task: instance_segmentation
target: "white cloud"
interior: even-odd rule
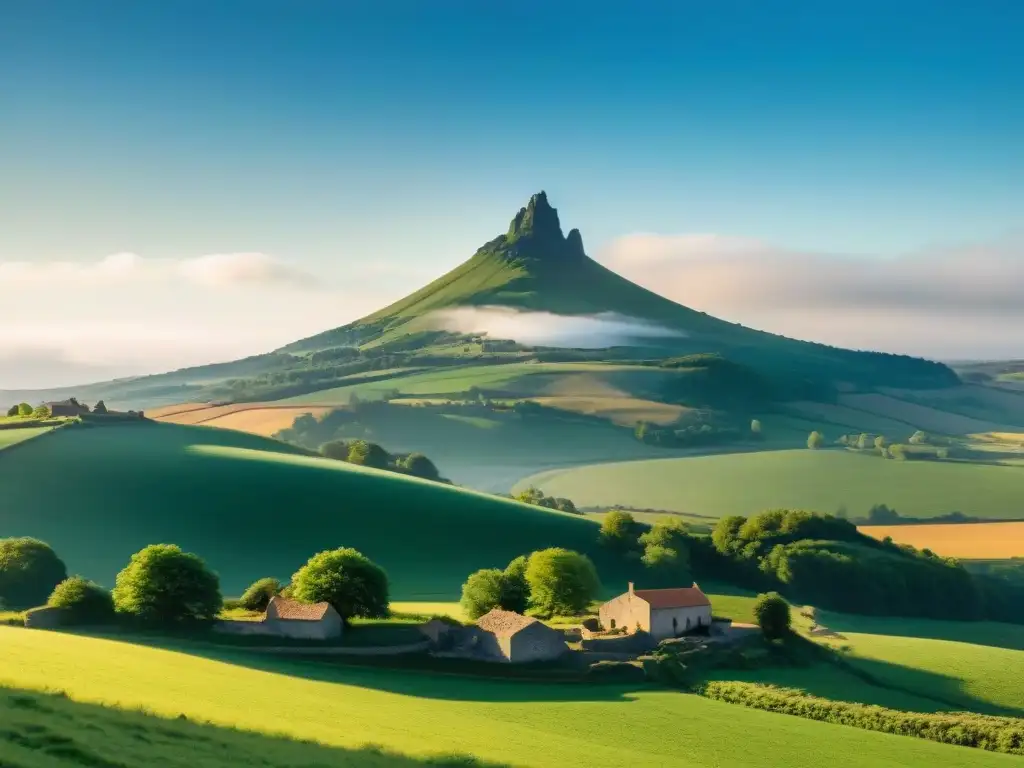
[[[601,262],[625,276],[682,304],[752,327],[843,346],[927,355],[932,357],[1007,356],[1024,354],[1024,340],[1018,330],[1024,320],[1024,238],[1009,237],[987,244],[938,249],[887,258],[804,252],[775,247],[759,241],[711,234],[660,235],[638,234],[621,238],[602,251]]]
[[[513,340],[526,345],[547,346],[563,346],[575,348],[603,348],[624,344],[639,339],[679,337],[681,333],[641,320],[612,313],[603,313],[590,316],[566,316],[545,312],[531,312],[496,306],[465,307],[435,312],[426,320],[436,327],[455,332],[487,335],[492,338]]]
[[[148,259],[133,253],[116,253],[92,262],[57,261],[51,262],[0,261],[0,285],[7,287],[70,284],[86,286],[138,283],[174,280],[214,289],[243,285],[292,286],[310,287],[317,284],[313,276],[298,267],[263,253],[253,252],[240,252],[175,259]]]

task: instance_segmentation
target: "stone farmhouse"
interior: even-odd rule
[[[43,404],[49,409],[51,416],[56,417],[76,417],[89,412],[89,408],[81,404],[74,398],[62,401],[47,402]]]
[[[629,632],[644,631],[656,640],[680,636],[698,627],[710,627],[712,622],[711,602],[696,583],[686,588],[636,590],[630,581],[627,592],[607,602],[600,608],[599,615],[601,625],[605,630],[624,628]]]
[[[436,620],[432,620],[421,626],[420,630],[431,642],[436,656],[473,659],[498,662],[519,663],[556,660],[568,651],[563,633],[549,627],[535,618],[525,616],[515,612],[494,609],[485,615],[479,618],[474,626],[459,626]]]
[[[568,649],[563,634],[533,617],[527,617],[521,614],[495,608],[476,621],[475,644],[478,654],[485,658],[516,663],[553,660],[563,655]]]
[[[273,636],[298,639],[327,640],[339,638],[343,635],[344,623],[339,613],[327,602],[308,604],[274,595],[270,600],[264,616],[260,621],[220,621],[216,627],[217,631],[234,634]]]

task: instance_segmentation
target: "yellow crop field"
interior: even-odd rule
[[[880,540],[888,536],[898,543],[911,545],[919,549],[927,548],[942,556],[966,559],[1006,559],[1014,557],[1024,557],[1024,522],[994,522],[990,523],[969,523],[881,526],[862,526],[858,529],[865,534]]]
[[[281,430],[290,428],[298,416],[310,414],[317,418],[331,411],[334,407],[277,407],[273,408],[253,408],[237,411],[203,422],[205,426],[231,429],[269,437]]]

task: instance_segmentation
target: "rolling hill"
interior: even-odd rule
[[[40,726],[75,736],[74,746],[110,760],[75,763],[97,766],[123,765],[127,754],[153,758],[157,747],[167,751],[168,765],[186,765],[181,753],[191,756],[187,765],[223,766],[214,749],[230,743],[230,755],[251,754],[263,765],[342,765],[399,766],[443,754],[470,755],[493,765],[564,766],[592,754],[614,763],[643,766],[700,764],[748,768],[770,765],[811,768],[834,763],[838,754],[848,766],[945,766],[949,768],[1019,765],[1019,757],[769,713],[653,687],[509,681],[315,663],[184,646],[164,649],[69,634],[0,627],[6,662],[0,683],[15,691],[0,693],[0,708],[5,724],[34,721],[36,736]],[[24,762],[24,747],[4,752],[8,740],[0,741],[0,758],[21,766],[57,766],[56,762]],[[369,743],[403,754],[408,762],[376,760],[364,751]],[[51,689],[56,679],[68,698],[52,699],[25,691]],[[267,735],[321,743],[299,745],[268,741]],[[148,719],[125,710],[140,709],[168,720]],[[79,728],[83,722],[103,727],[102,735]],[[100,712],[88,705],[104,704],[111,708]],[[124,753],[110,748],[124,740]]]
[[[343,546],[356,547],[388,570],[394,599],[454,598],[468,574],[481,567],[503,567],[513,556],[556,544],[592,553],[600,566],[602,554],[596,544],[597,525],[590,520],[448,486],[310,456],[283,443],[231,430],[167,424],[143,423],[123,426],[67,428],[26,442],[0,459],[0,536],[35,536],[52,544],[71,570],[110,586],[130,555],[149,543],[175,543],[202,556],[220,574],[225,594],[236,594],[257,578],[270,575],[286,580],[315,552]]]

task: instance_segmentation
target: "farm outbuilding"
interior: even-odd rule
[[[536,619],[514,612],[494,609],[476,621],[474,647],[475,655],[490,660],[520,663],[555,660],[568,651],[563,634]]]
[[[686,588],[636,590],[630,581],[627,592],[607,602],[600,608],[599,615],[602,627],[606,630],[623,628],[630,632],[644,631],[657,640],[680,636],[699,627],[710,627],[712,618],[710,601],[696,583]]]
[[[270,600],[262,623],[266,633],[291,638],[326,640],[341,637],[343,630],[343,621],[340,615],[330,604],[325,602],[309,604],[276,596]]]

